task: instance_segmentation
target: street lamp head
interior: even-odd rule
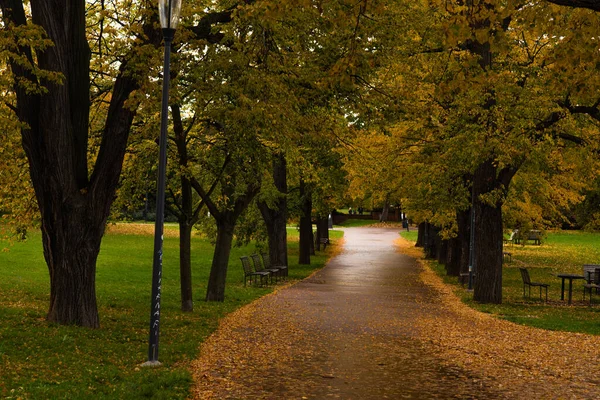
[[[160,22],[163,30],[168,30],[174,32],[178,24],[181,7],[182,0],[158,0]]]

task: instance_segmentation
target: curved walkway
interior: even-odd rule
[[[383,228],[353,228],[345,230],[345,243],[341,253],[330,261],[324,269],[298,284],[280,290],[234,313],[225,319],[217,332],[202,345],[200,359],[194,362],[195,397],[201,399],[346,399],[459,398],[466,399],[521,398],[534,395],[540,398],[591,398],[589,380],[598,364],[598,338],[589,336],[548,332],[519,326],[472,311],[458,302],[432,273],[423,270],[415,258],[399,252],[396,243],[399,230]]]

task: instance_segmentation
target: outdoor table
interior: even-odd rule
[[[565,279],[566,279],[570,280],[569,281],[568,304],[570,305],[572,301],[572,281],[575,280],[580,279],[584,279],[586,278],[582,275],[574,274],[568,274],[564,273],[566,274],[559,274],[556,276],[562,279],[561,292],[561,300],[564,300],[565,283]]]

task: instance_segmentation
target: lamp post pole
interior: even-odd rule
[[[475,266],[475,190],[474,183],[472,189],[471,210],[470,233],[469,260],[469,269],[468,286],[468,290],[473,290],[473,282]]]
[[[162,278],[162,267],[164,220],[166,176],[167,152],[168,101],[169,97],[170,63],[171,44],[173,40],[176,26],[178,21],[181,4],[181,0],[159,0],[159,12],[163,34],[164,44],[163,84],[162,93],[161,124],[159,143],[159,164],[157,182],[156,211],[155,224],[151,304],[149,338],[148,361],[142,365],[149,366],[157,366],[161,364],[158,360],[159,348],[160,311]]]

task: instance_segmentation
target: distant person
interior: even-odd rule
[[[359,207],[358,210],[359,215],[362,215],[363,213],[363,208],[361,207]]]
[[[348,210],[349,215],[352,215],[353,213],[352,209],[350,206]]]

